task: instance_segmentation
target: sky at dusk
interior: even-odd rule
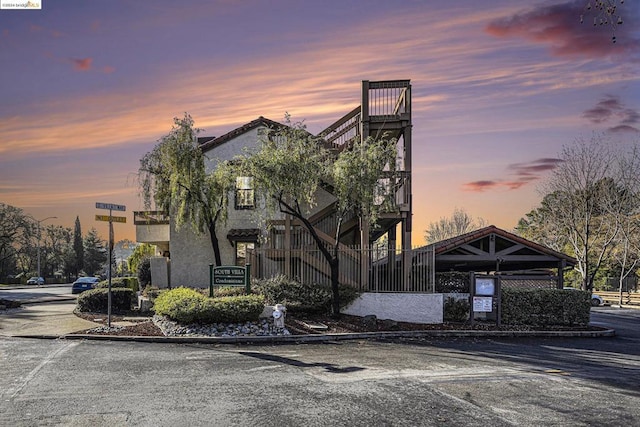
[[[96,201],[126,205],[127,224],[115,224],[115,239],[135,238],[132,211],[143,210],[136,179],[140,158],[170,131],[174,118],[189,112],[205,136],[219,136],[260,116],[281,122],[286,111],[316,134],[359,104],[361,80],[411,79],[413,93],[414,243],[421,244],[428,224],[463,207],[470,215],[509,230],[542,199],[536,188],[555,165],[562,146],[601,133],[613,144],[640,140],[640,3],[629,0],[619,7],[625,22],[615,30],[618,43],[611,43],[612,27],[592,27],[593,13],[584,10],[588,1],[480,1],[271,0],[170,1],[42,0],[42,10],[0,10],[0,201],[20,208],[37,219],[58,216],[46,223],[72,227],[77,214],[85,232],[95,226],[106,239],[106,224],[94,221]]]

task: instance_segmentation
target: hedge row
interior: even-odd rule
[[[181,287],[161,293],[156,299],[154,306],[156,314],[166,316],[180,323],[186,324],[193,323],[237,323],[257,320],[264,309],[264,298],[259,295],[249,295],[222,297],[212,299],[193,289]]]
[[[501,302],[502,314],[501,319],[504,324],[540,326],[587,326],[590,319],[590,301],[591,297],[589,292],[570,290],[547,289],[533,290],[520,290],[503,288]]]
[[[264,296],[266,303],[270,305],[283,304],[287,307],[287,312],[320,313],[327,313],[331,311],[332,291],[330,286],[302,283],[289,279],[284,276],[277,276],[269,279],[253,280],[252,287],[253,292]],[[341,307],[347,306],[357,298],[358,294],[357,290],[350,286],[340,285],[339,291],[340,297]]]
[[[135,277],[112,277],[111,284],[112,289],[115,288],[129,288],[135,293],[139,291],[138,279]],[[96,284],[93,288],[108,288],[108,280],[103,280]]]
[[[83,292],[78,296],[77,303],[78,310],[82,312],[107,313],[108,309],[108,289],[101,288],[97,288]],[[111,288],[112,298],[112,312],[121,313],[126,313],[131,310],[135,295],[132,289],[126,288]]]

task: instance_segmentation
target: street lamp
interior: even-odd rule
[[[40,224],[44,221],[48,220],[49,219],[55,219],[58,217],[56,216],[51,216],[40,220],[36,220],[34,217],[34,219],[37,223],[38,227],[37,248],[37,265],[38,281],[41,276],[40,270],[41,272],[40,251],[40,245],[41,233]]]

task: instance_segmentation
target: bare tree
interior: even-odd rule
[[[425,233],[425,239],[427,243],[433,243],[463,234],[486,226],[487,222],[482,218],[478,217],[475,221],[463,208],[455,208],[453,214],[447,218],[441,218],[436,222],[430,223]]]
[[[594,135],[589,142],[579,138],[573,145],[563,147],[560,157],[562,161],[552,172],[541,188],[545,194],[554,194],[553,202],[550,206],[546,221],[552,222],[556,230],[565,236],[578,262],[576,268],[582,277],[582,289],[592,290],[594,277],[612,249],[620,226],[612,214],[612,208],[615,204],[615,193],[619,190],[610,173],[614,163],[611,149],[602,136]]]
[[[626,278],[636,271],[640,263],[640,147],[636,143],[629,152],[617,152],[615,173],[618,184],[623,190],[613,194],[618,197],[610,208],[611,213],[616,219],[619,230],[612,253],[613,259],[619,269],[619,303],[622,304],[623,285]]]

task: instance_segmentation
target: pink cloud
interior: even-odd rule
[[[73,63],[75,71],[88,71],[91,69],[93,60],[92,58],[82,58],[80,59],[72,58],[69,60]]]
[[[476,181],[463,184],[463,190],[466,191],[478,192],[482,192],[486,190],[492,189],[499,185],[497,182],[489,180],[479,180],[481,181]]]
[[[640,60],[640,39],[633,32],[635,17],[631,8],[619,6],[620,13],[624,15],[624,25],[617,25],[614,33],[614,27],[607,25],[594,27],[592,23],[595,11],[585,10],[585,1],[573,1],[566,3],[536,7],[489,23],[485,29],[487,33],[500,38],[520,37],[535,43],[549,46],[552,53],[557,56],[574,56],[590,58],[615,57],[622,60],[633,62]],[[616,44],[612,43],[612,35],[616,35]],[[580,16],[584,16],[584,23],[580,23]]]
[[[510,190],[517,190],[527,185],[532,182],[539,180],[545,172],[552,170],[558,166],[562,161],[556,158],[540,158],[530,162],[509,164],[506,169],[512,171],[511,175],[515,177],[507,180],[502,179],[482,180],[466,183],[462,186],[464,191],[481,192],[503,188]]]
[[[110,74],[114,72],[115,71],[115,67],[109,66],[104,66],[102,69],[103,73],[108,74]]]

